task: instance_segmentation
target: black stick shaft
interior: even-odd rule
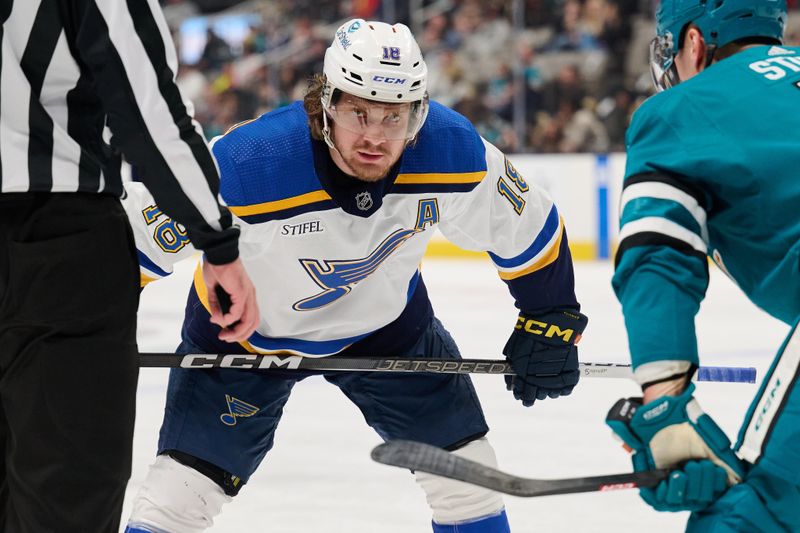
[[[382,444],[373,449],[371,456],[375,461],[385,464],[425,472],[487,488],[495,491],[522,497],[535,497],[552,495],[616,490],[655,486],[669,475],[668,470],[657,470],[587,477],[555,479],[539,479],[516,476],[464,458],[442,449],[419,442],[399,440]]]
[[[501,359],[467,359],[453,360],[424,358],[339,357],[335,356],[316,358],[288,355],[236,354],[185,354],[163,353],[140,353],[140,367],[175,368],[197,368],[201,369],[220,368],[259,370],[367,371],[388,372],[481,374],[510,375],[514,373],[509,363]],[[698,381],[739,382],[755,383],[755,369],[731,367],[701,367],[697,374]],[[585,362],[580,364],[581,377],[631,378],[631,368],[629,364]]]
[[[429,373],[451,373],[514,374],[507,361],[494,359],[469,359],[455,360],[416,358],[401,358],[333,357],[314,358],[286,355],[228,354],[183,354],[161,353],[141,353],[139,366],[167,368],[173,367],[206,369],[215,368],[271,370],[364,371]]]

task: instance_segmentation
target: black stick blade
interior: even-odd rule
[[[549,480],[524,478],[512,475],[464,458],[439,448],[415,441],[395,440],[380,445],[372,450],[371,457],[378,463],[421,471],[472,484],[499,492],[522,497],[534,497],[550,495],[626,489],[641,487],[653,487],[668,476],[668,470],[658,470],[610,475]]]

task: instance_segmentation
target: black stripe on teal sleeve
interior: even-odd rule
[[[650,173],[640,173],[625,178],[623,185],[623,189],[635,184],[653,182],[667,184],[680,190],[693,197],[707,212],[711,204],[709,196],[699,188],[690,184],[685,180],[681,179],[678,175],[666,172],[652,172]]]
[[[705,253],[700,252],[684,241],[661,233],[653,232],[640,232],[625,238],[620,242],[615,255],[615,268],[618,267],[623,256],[626,252],[632,248],[644,246],[666,246],[683,254],[696,257],[704,262],[707,272],[708,267]]]

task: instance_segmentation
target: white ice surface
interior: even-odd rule
[[[255,475],[209,530],[215,533],[371,533],[430,532],[430,515],[422,492],[407,471],[371,462],[369,451],[381,441],[363,421],[357,409],[334,387],[319,377],[298,383],[287,405],[273,448]],[[533,408],[524,408],[506,391],[501,376],[474,376],[490,429],[489,437],[497,453],[501,469],[526,477],[553,478],[594,475],[631,471],[630,461],[602,420],[615,399],[639,392],[633,382],[619,379],[583,379],[570,397],[536,403]],[[427,260],[422,270],[436,313],[455,338],[464,357],[498,358],[517,316],[511,297],[488,261]],[[533,498],[505,497],[513,532],[581,533],[585,532],[648,533],[682,531],[687,514],[655,513],[640,500],[635,490]],[[712,283],[696,323],[703,365],[755,366],[762,377],[788,328],[753,306],[725,276],[712,267]],[[590,321],[580,346],[583,361],[627,362],[627,344],[620,310],[609,284],[612,266],[605,262],[576,263],[577,294]],[[139,315],[139,342],[141,351],[171,351],[177,346],[186,293],[194,264],[179,264],[176,274],[145,289]],[[132,475],[127,494],[122,523],[127,519],[131,500],[153,459],[163,411],[167,370],[143,369],[140,377]],[[703,408],[713,416],[734,441],[740,422],[756,390],[756,385],[701,383],[696,394]]]

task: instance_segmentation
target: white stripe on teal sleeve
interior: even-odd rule
[[[621,228],[619,235],[619,242],[637,233],[643,233],[647,232],[658,233],[683,241],[699,252],[706,254],[708,247],[705,241],[698,235],[678,224],[669,220],[659,217],[647,217],[628,222]]]
[[[675,202],[683,206],[693,217],[701,229],[701,236],[704,241],[708,242],[707,223],[707,215],[705,210],[700,206],[695,198],[683,191],[668,184],[657,182],[643,182],[631,185],[625,188],[621,197],[619,211],[621,215],[625,207],[629,202],[638,198],[650,198],[668,200]]]

